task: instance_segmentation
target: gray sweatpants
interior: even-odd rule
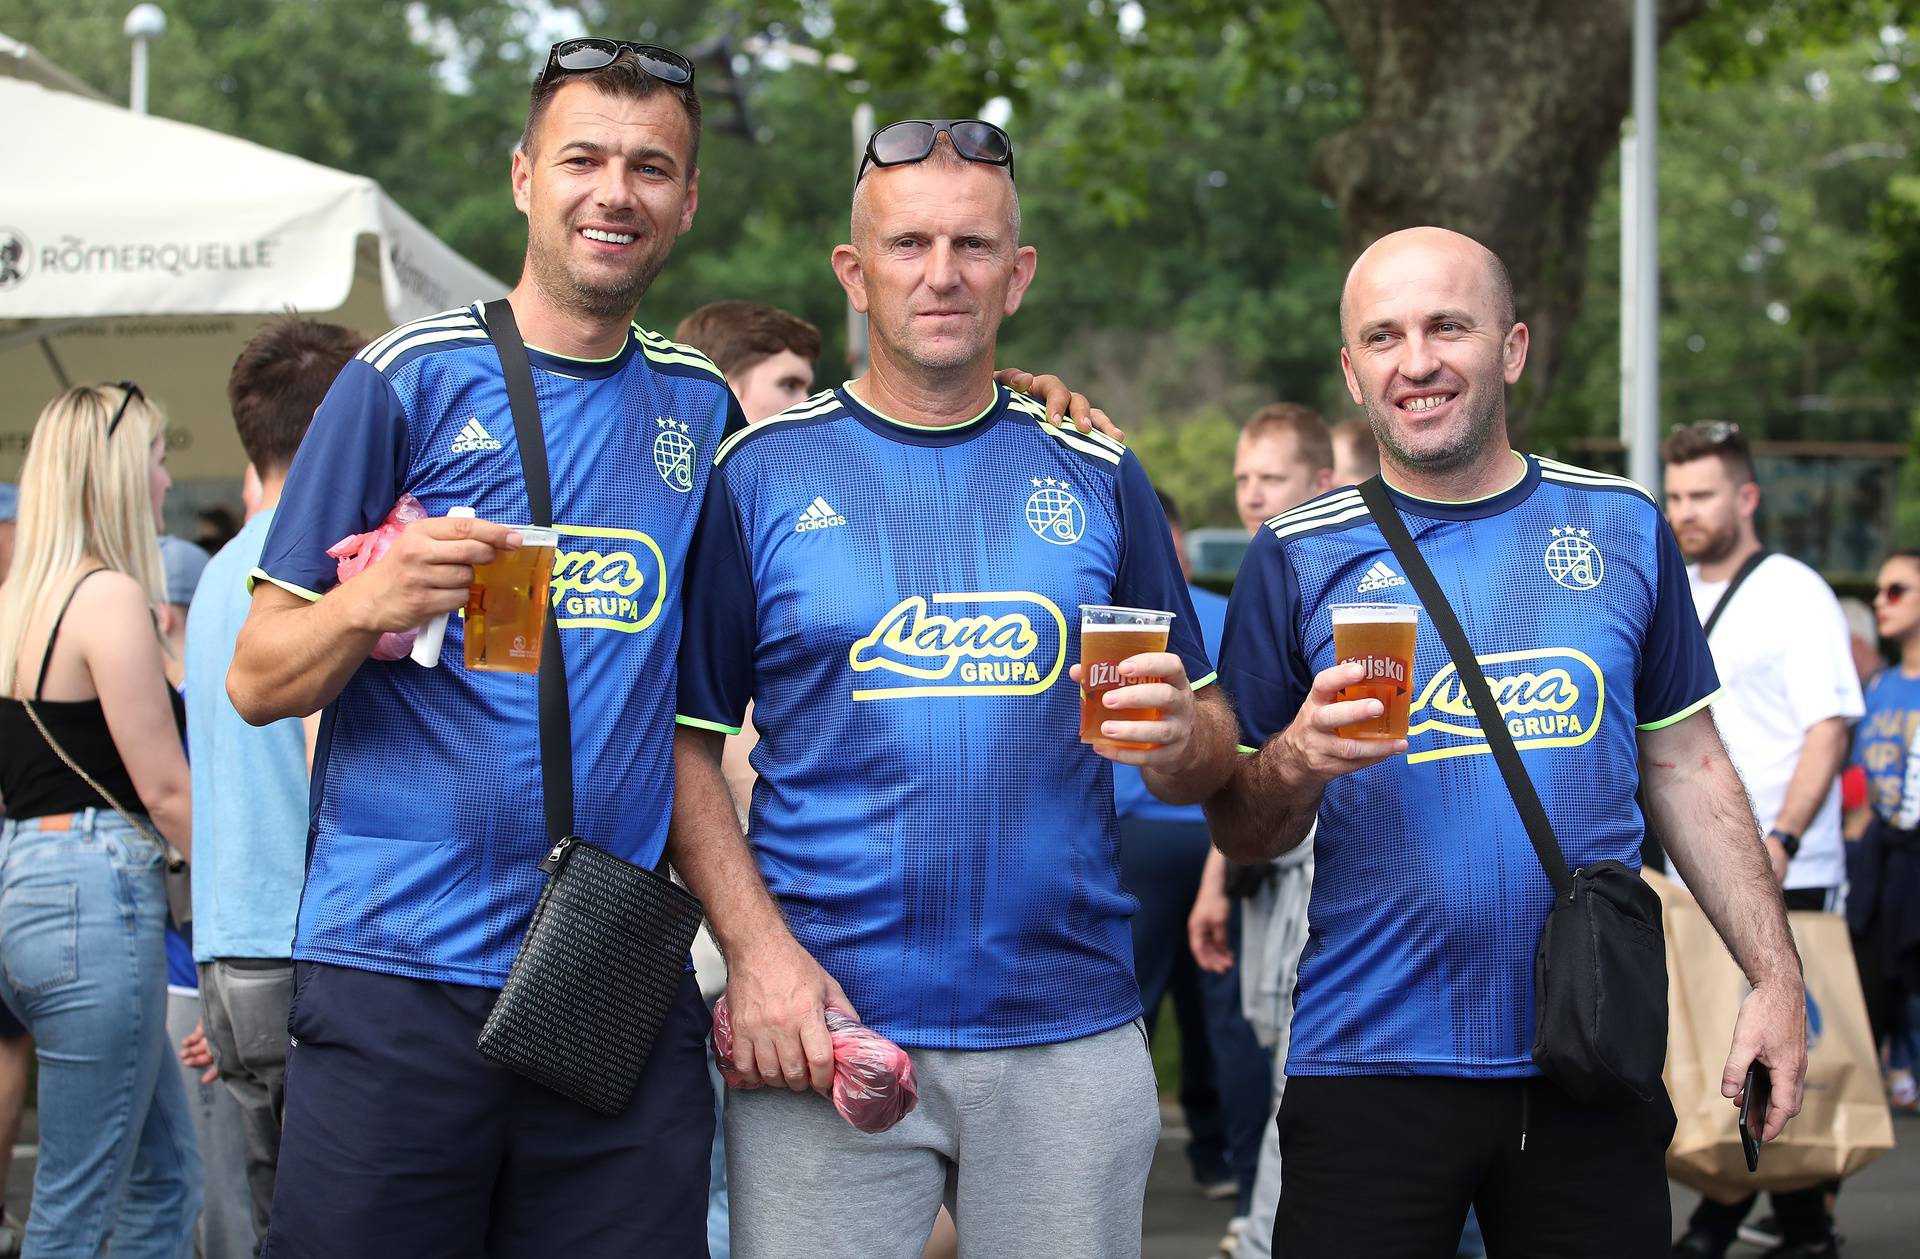
[[[1138,1259],[1145,1184],[1160,1129],[1157,1090],[1142,1025],[1138,1020],[1109,1031],[1060,1044],[985,1051],[910,1050],[920,1101],[915,1111],[886,1133],[863,1134],[846,1122],[825,1098],[778,1089],[735,1090],[727,1102],[727,1149],[733,1259],[815,1259],[820,1255],[857,1255],[864,1259],[918,1259],[943,1200],[957,1224],[961,1259],[1000,1259],[1012,1255],[1045,1254],[1051,1259]]]

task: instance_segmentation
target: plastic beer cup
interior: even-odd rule
[[[1342,727],[1337,732],[1341,737],[1358,740],[1388,741],[1407,738],[1418,608],[1394,604],[1336,604],[1331,607],[1336,663],[1360,662],[1367,667],[1367,675],[1360,683],[1340,689],[1337,697],[1340,702],[1374,699],[1381,700],[1384,710],[1379,717]]]
[[[1153,677],[1122,679],[1118,665],[1135,654],[1166,651],[1173,612],[1098,605],[1081,605],[1082,627],[1080,659],[1083,669],[1080,739],[1083,743],[1144,750],[1158,745],[1109,739],[1100,733],[1103,721],[1157,721],[1164,715],[1159,708],[1107,708],[1102,702],[1106,693],[1121,686],[1164,680]]]
[[[522,538],[522,546],[515,551],[498,553],[491,563],[476,567],[465,613],[465,663],[469,669],[530,674],[538,673],[548,599],[558,535],[556,529],[531,526],[513,526]]]

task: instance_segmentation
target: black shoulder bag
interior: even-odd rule
[[[1358,489],[1445,644],[1556,898],[1536,950],[1534,1063],[1561,1088],[1579,1100],[1617,1103],[1649,1099],[1660,1088],[1667,1038],[1667,980],[1659,899],[1647,883],[1625,864],[1610,859],[1571,871],[1471,646],[1436,579],[1415,546],[1381,479],[1376,475]]]
[[[545,816],[552,847],[540,867],[548,877],[509,975],[477,1041],[480,1053],[590,1108],[612,1115],[625,1110],[684,978],[685,961],[703,913],[699,901],[664,875],[615,857],[574,834],[569,697],[556,616],[548,604],[538,681],[539,731]],[[525,348],[506,300],[486,304],[486,319],[505,374],[534,524],[553,524],[544,436]]]

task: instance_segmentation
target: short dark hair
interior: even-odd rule
[[[673,339],[696,349],[710,358],[725,376],[737,376],[782,351],[790,351],[814,364],[819,358],[822,346],[821,334],[815,326],[783,310],[747,301],[732,300],[710,303],[689,314],[674,331]]]
[[[680,101],[689,119],[691,144],[688,175],[697,170],[702,128],[702,107],[694,83],[673,84],[657,78],[648,72],[631,51],[623,49],[613,62],[596,70],[556,74],[536,80],[531,90],[527,117],[519,147],[531,156],[538,125],[548,105],[561,88],[571,83],[581,82],[589,84],[605,95],[618,98],[645,99],[662,90]]]
[[[1174,499],[1164,491],[1156,487],[1155,492],[1169,525],[1175,529],[1185,530],[1179,509]]]
[[[1255,440],[1290,432],[1295,438],[1296,456],[1315,471],[1331,469],[1334,461],[1330,429],[1325,420],[1310,408],[1297,403],[1283,402],[1263,406],[1247,420],[1240,433],[1241,440]]]
[[[290,315],[274,320],[246,343],[235,363],[227,385],[230,409],[249,462],[263,475],[289,466],[315,411],[345,364],[368,343],[364,336],[345,327]]]
[[[1684,464],[1711,457],[1718,458],[1735,485],[1757,482],[1751,450],[1738,426],[1727,422],[1708,422],[1699,424],[1676,426],[1661,445],[1662,462],[1669,465]]]
[[[1351,445],[1356,461],[1367,465],[1369,475],[1380,471],[1380,462],[1377,439],[1369,421],[1359,417],[1350,417],[1332,426],[1331,435],[1335,442],[1345,442]]]

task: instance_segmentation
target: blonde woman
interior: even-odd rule
[[[0,785],[9,813],[0,826],[0,997],[32,1032],[38,1055],[39,1158],[24,1247],[35,1256],[96,1256],[110,1239],[114,1257],[189,1255],[201,1188],[190,1115],[166,1034],[164,838],[185,853],[190,847],[190,779],[180,737],[183,708],[167,679],[155,608],[165,598],[156,539],[160,506],[168,486],[162,416],[131,383],[70,388],[40,412],[23,467],[15,556],[0,596]]]

